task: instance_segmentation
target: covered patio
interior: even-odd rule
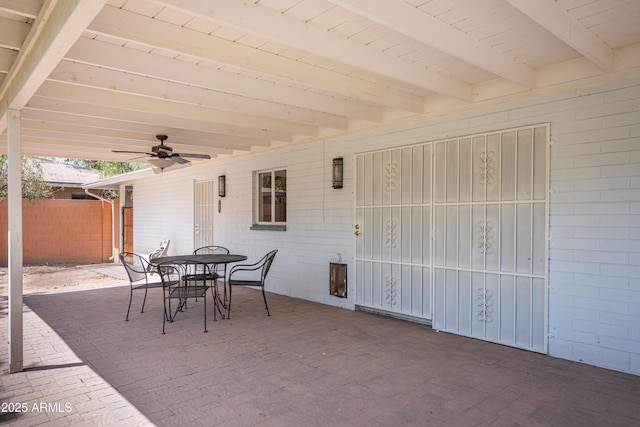
[[[308,426],[469,425],[494,425],[625,426],[640,424],[640,383],[635,376],[433,330],[427,326],[269,293],[271,317],[265,316],[259,291],[238,289],[232,320],[210,321],[209,334],[201,332],[201,305],[195,304],[170,325],[166,335],[161,335],[161,297],[151,293],[145,314],[133,311],[129,323],[124,322],[128,290],[120,265],[110,265],[104,271],[114,276],[113,286],[25,294],[25,371],[0,377],[2,405],[23,403],[27,413],[1,414],[0,420],[13,425],[36,425],[54,421],[54,425],[187,425],[193,426],[302,425]],[[6,297],[1,297],[0,334],[6,340]],[[6,347],[0,347],[2,360],[7,358]]]

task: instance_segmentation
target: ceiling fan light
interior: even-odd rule
[[[147,161],[153,166],[162,169],[167,168],[175,164],[172,160],[161,158],[156,158],[151,158]]]

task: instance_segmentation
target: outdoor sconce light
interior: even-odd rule
[[[332,178],[333,188],[338,189],[343,187],[343,158],[334,158],[333,161]]]
[[[218,177],[218,193],[219,197],[225,197],[226,195],[226,175],[222,175]]]

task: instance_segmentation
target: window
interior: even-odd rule
[[[269,171],[261,171],[256,174],[256,223],[259,225],[284,225],[286,221],[286,170],[273,170]]]

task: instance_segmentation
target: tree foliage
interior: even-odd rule
[[[45,199],[51,197],[52,189],[50,185],[44,181],[43,174],[38,158],[30,157],[22,157],[22,197],[30,200],[37,199]],[[98,160],[62,159],[54,159],[49,159],[55,161],[60,161],[67,164],[93,169],[100,171],[101,178],[104,178],[150,167],[146,164],[142,163],[113,162]],[[8,160],[6,155],[0,155],[0,202],[8,195]],[[118,196],[118,192],[114,190],[112,191],[103,191],[103,196],[107,198],[113,198]]]
[[[101,178],[104,178],[121,174],[143,169],[150,167],[148,164],[140,163],[118,162],[95,160],[65,159],[63,159],[63,163],[72,164],[76,166],[88,168],[97,170],[101,172]]]
[[[41,166],[33,157],[22,157],[22,197],[30,200],[37,199],[45,199],[51,197],[51,188],[48,183],[43,180],[43,175]],[[0,202],[8,195],[8,159],[6,155],[0,155]]]

